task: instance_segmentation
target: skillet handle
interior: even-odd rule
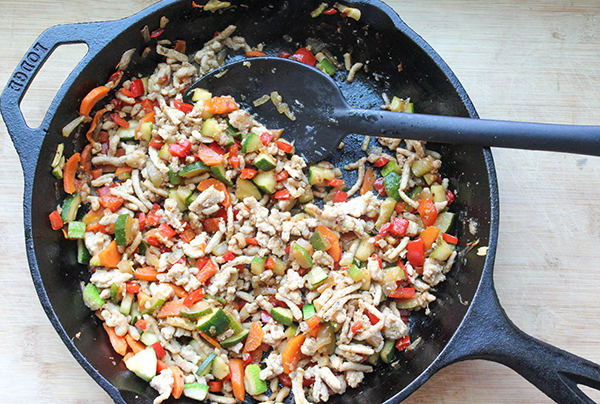
[[[26,177],[33,174],[39,150],[49,127],[49,123],[58,105],[57,100],[67,89],[61,88],[49,108],[42,122],[38,128],[32,129],[26,123],[20,108],[20,104],[30,85],[46,61],[57,47],[64,44],[85,43],[89,48],[87,53],[70,74],[69,78],[78,75],[85,65],[120,31],[123,20],[116,21],[53,26],[44,31],[26,53],[8,81],[0,99],[0,109],[9,133],[21,160]]]
[[[480,292],[474,301],[462,327],[453,338],[455,342],[450,349],[445,351],[441,359],[442,367],[455,362],[471,359],[485,359],[505,365],[518,373],[556,402],[561,404],[594,403],[577,385],[582,384],[600,390],[600,365],[574,355],[527,335],[512,323],[501,306],[493,286],[493,282],[490,278],[488,287],[480,287]]]

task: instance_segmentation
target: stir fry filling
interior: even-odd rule
[[[440,154],[427,150],[421,142],[378,139],[389,153],[377,148],[343,169],[358,171],[357,183],[345,184],[340,169],[325,161],[308,167],[279,129],[266,127],[226,95],[196,89],[192,103],[183,103],[181,94],[200,76],[223,64],[218,55],[224,49],[244,50],[251,57],[261,53],[233,34],[233,25],[221,32],[190,58],[179,41],[173,49],[158,44],[156,51],[165,57],[150,77],[135,77],[122,81],[122,72],[115,73],[105,85],[92,90],[82,102],[79,121],[66,126],[67,136],[83,121],[90,121],[85,149],[66,158],[60,145],[52,165],[54,174],[61,179],[67,196],[50,218],[51,226],[78,242],[78,261],[91,268],[91,278],[83,286],[84,303],[100,318],[115,352],[121,355],[124,365],[158,391],[157,404],[172,396],[223,403],[243,401],[247,393],[259,401],[281,402],[292,392],[296,404],[327,401],[330,396],[358,386],[375,367],[391,364],[398,352],[413,348],[420,338],[409,335],[408,319],[412,311],[427,309],[435,297],[431,289],[443,280],[455,261],[457,239],[448,233],[455,215],[447,210],[455,197],[440,173]],[[413,105],[396,97],[384,107],[411,113]],[[308,48],[302,48],[300,59],[318,62]],[[332,69],[344,69],[344,64],[324,63]],[[102,98],[112,90],[108,103]]]

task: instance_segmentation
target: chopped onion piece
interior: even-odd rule
[[[160,20],[160,28],[163,29],[165,28],[169,21],[169,20],[166,16],[162,16]]]
[[[171,253],[171,254],[168,259],[168,261],[170,264],[174,264],[182,258],[184,254],[182,249],[178,249]]]
[[[119,70],[126,70],[129,64],[136,49],[134,48],[131,49],[124,52],[119,63],[116,67]]]
[[[212,251],[212,254],[216,256],[222,256],[227,253],[228,249],[228,245],[227,242],[224,241],[216,246]]]
[[[371,138],[371,136],[364,136],[364,138],[363,142],[361,146],[361,150],[364,152],[366,152],[368,148]]]
[[[140,31],[145,42],[150,42],[151,38],[149,28],[147,24],[141,31]]]
[[[86,119],[86,115],[81,115],[70,122],[62,129],[62,133],[64,137],[69,137],[72,132]]]
[[[253,102],[253,104],[256,108],[257,107],[264,104],[265,103],[270,100],[270,99],[269,95],[266,94],[264,95]]]
[[[214,12],[220,9],[226,8],[230,6],[232,4],[229,2],[222,2],[218,0],[209,0],[207,4],[204,6],[204,10]]]
[[[422,341],[422,337],[419,337],[409,345],[406,349],[406,351],[410,351],[414,350],[421,341]]]
[[[358,9],[345,6],[338,3],[337,2],[334,6],[340,13],[344,13],[345,14],[349,17],[356,20],[357,21],[360,19],[361,15],[361,11]]]

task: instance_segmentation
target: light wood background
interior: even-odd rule
[[[600,3],[596,0],[505,0],[492,2],[484,0],[390,0],[395,10],[440,53],[464,84],[482,118],[577,124],[600,124]],[[600,246],[600,158],[552,153],[494,149],[501,199],[501,226],[495,276],[499,297],[512,320],[527,333],[596,362],[600,362]],[[105,403],[111,400],[75,362],[49,323],[36,296],[26,260],[22,224],[22,181],[20,164],[4,127],[0,124],[0,192],[3,202],[0,218],[4,236],[0,246],[0,389],[5,403]],[[152,0],[54,0],[0,0],[0,84],[2,88],[23,54],[44,29],[55,24],[107,20],[128,16],[151,4]],[[436,375],[405,402],[410,403],[544,403],[550,400],[518,375],[499,365],[478,360],[451,366]],[[22,107],[33,126],[37,126],[55,92],[83,52],[81,47],[60,47],[33,86]]]

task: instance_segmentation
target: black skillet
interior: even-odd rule
[[[146,25],[155,30],[162,15],[170,19],[162,38],[187,40],[188,51],[197,49],[217,31],[237,22],[239,32],[250,44],[265,43],[268,54],[277,55],[281,50],[294,51],[309,37],[318,37],[327,43],[341,44],[330,49],[337,54],[343,50],[352,50],[355,60],[369,60],[369,73],[360,75],[354,83],[340,83],[343,93],[352,105],[363,108],[379,108],[381,92],[413,98],[417,112],[477,118],[477,114],[465,91],[451,71],[430,46],[404,24],[391,8],[376,0],[348,3],[362,10],[361,21],[343,20],[339,16],[311,19],[309,14],[321,1],[249,1],[247,7],[234,0],[232,8],[214,14],[191,7],[191,1],[165,0],[127,19],[111,22],[58,26],[46,30],[30,49],[14,72],[0,99],[1,111],[23,167],[25,180],[24,203],[24,225],[28,258],[34,283],[44,310],[65,344],[77,360],[117,403],[150,403],[157,394],[148,384],[126,370],[120,361],[112,362],[114,354],[98,320],[83,304],[79,284],[89,276],[89,271],[76,263],[75,246],[49,227],[47,216],[63,196],[49,168],[57,144],[65,141],[67,155],[82,148],[82,133],[64,139],[60,128],[77,116],[77,107],[85,94],[110,76],[124,51],[136,46],[137,52],[128,71],[149,74],[160,57],[153,52],[144,62],[139,56],[146,45],[139,32]],[[424,338],[410,357],[401,356],[393,367],[383,367],[368,375],[361,387],[331,398],[331,403],[356,402],[365,403],[398,402],[407,397],[439,370],[455,362],[470,359],[486,359],[501,363],[515,370],[553,399],[562,403],[592,403],[576,386],[581,383],[600,390],[600,366],[527,336],[516,328],[501,308],[493,284],[492,272],[498,232],[498,196],[495,171],[489,149],[472,146],[431,145],[445,157],[444,172],[459,196],[453,207],[459,217],[455,230],[465,249],[447,280],[437,291],[438,300],[431,305],[432,315],[415,314],[411,319],[411,336]],[[82,42],[89,46],[89,51],[62,86],[38,129],[29,129],[18,107],[30,83],[53,50],[61,44]],[[349,137],[344,150],[333,156],[333,161],[340,166],[361,156],[359,138]],[[489,248],[484,258],[464,247],[476,240]],[[473,236],[468,231],[468,220],[479,223],[477,234]],[[285,34],[292,38],[291,43],[283,39]]]

